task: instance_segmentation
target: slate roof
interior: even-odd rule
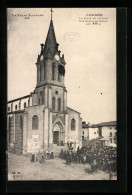
[[[57,51],[58,53],[58,45],[59,45],[56,41],[55,31],[54,30],[53,22],[51,19],[48,32],[44,47],[43,54],[46,58],[47,55],[51,55],[51,59],[53,58],[56,53]]]

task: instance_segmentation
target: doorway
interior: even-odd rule
[[[56,144],[58,145],[56,146],[63,145],[64,139],[64,134],[62,124],[59,122],[58,122],[54,125],[53,130],[53,143]]]
[[[53,136],[53,143],[58,145],[59,143],[59,131],[54,131]]]

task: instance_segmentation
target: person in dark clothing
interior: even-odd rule
[[[69,154],[69,165],[71,165],[72,159],[72,157],[70,153]]]
[[[43,153],[42,156],[40,163],[43,164],[45,163],[45,157]]]
[[[41,159],[42,154],[41,156],[40,150],[37,156],[37,161],[41,162],[40,161]]]
[[[53,152],[51,152],[50,157],[52,159],[54,159],[54,155]]]
[[[35,154],[33,153],[32,155],[31,162],[35,162]]]
[[[66,165],[70,164],[69,163],[69,158],[67,154],[66,156]]]
[[[66,165],[70,164],[69,163],[69,150],[67,150],[66,155]]]

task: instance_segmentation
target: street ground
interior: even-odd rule
[[[109,173],[103,172],[105,171],[100,171],[100,170],[93,174],[89,173],[90,165],[88,164],[73,164],[73,162],[70,166],[66,164],[65,160],[59,159],[61,158],[55,157],[56,158],[50,160],[46,160],[45,164],[41,164],[38,162],[32,163],[31,160],[31,156],[16,155],[14,154],[9,153],[8,156],[8,180],[109,180]]]

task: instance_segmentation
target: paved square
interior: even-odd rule
[[[105,171],[97,171],[97,173],[91,174],[87,173],[86,170],[90,168],[90,164],[73,164],[73,162],[70,166],[66,164],[65,160],[59,159],[61,158],[55,157],[54,159],[48,160],[45,161],[45,164],[41,164],[38,162],[32,163],[31,161],[31,157],[29,156],[16,155],[9,153],[8,156],[8,180],[109,180],[109,173],[103,172]]]

